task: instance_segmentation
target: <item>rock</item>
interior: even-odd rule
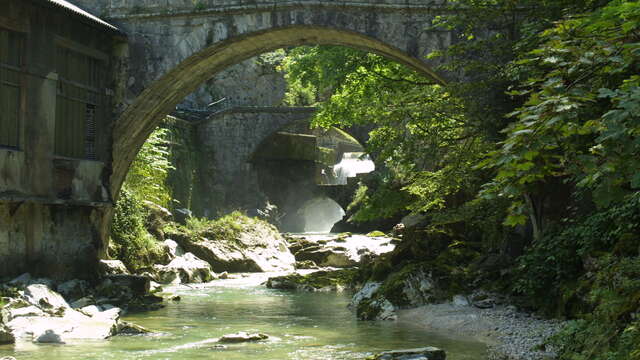
[[[462,295],[457,295],[453,297],[452,302],[453,305],[462,307],[469,306],[470,304],[469,300],[464,296]]]
[[[17,285],[21,285],[25,286],[30,284],[32,279],[31,275],[29,273],[25,273],[8,282],[8,284],[13,286]]]
[[[15,357],[7,356],[0,358],[0,360],[18,360]]]
[[[10,329],[0,322],[0,345],[5,344],[11,344],[15,343],[15,338]]]
[[[226,271],[219,274],[219,279],[228,279],[229,277],[228,271],[227,273]]]
[[[143,200],[143,206],[156,216],[161,219],[165,221],[167,221],[171,220],[173,216],[171,212],[167,209],[157,204],[147,200]]]
[[[66,343],[62,340],[62,337],[53,330],[52,329],[48,329],[43,333],[39,335],[34,336],[34,342],[41,343],[45,343],[62,344]]]
[[[312,292],[321,291],[342,291],[353,283],[354,279],[357,275],[357,270],[351,269],[342,269],[331,271],[319,271],[304,275],[295,273],[283,276],[272,277],[267,280],[266,287],[274,289],[291,290],[308,291]]]
[[[87,295],[89,287],[89,283],[83,280],[71,280],[58,285],[57,290],[63,297],[69,301],[79,299]]]
[[[296,269],[319,269],[319,268],[314,261],[310,260],[306,260],[302,261],[296,261],[295,266]]]
[[[47,313],[46,313],[36,306],[32,305],[31,306],[21,307],[13,309],[9,309],[8,312],[10,319],[21,317],[34,317],[47,316]]]
[[[431,279],[421,267],[413,265],[409,265],[398,272],[391,274],[382,284],[378,283],[367,283],[352,299],[350,306],[355,308],[358,318],[365,320],[373,320],[377,319],[384,320],[395,319],[395,310],[403,308],[420,306],[432,302],[435,298],[435,292],[434,283]]]
[[[396,320],[397,318],[395,306],[388,300],[382,297],[371,299],[366,299],[358,303],[356,307],[356,315],[361,320]]]
[[[286,242],[277,229],[272,225],[260,220],[247,218],[241,225],[242,229],[231,239],[210,239],[204,236],[216,236],[216,234],[203,233],[201,237],[195,239],[187,234],[173,234],[174,240],[184,249],[210,264],[213,271],[218,272],[255,272],[288,271],[294,270],[295,259],[289,250]]]
[[[48,343],[61,343],[69,339],[103,339],[113,335],[120,313],[120,309],[104,311],[97,309],[90,316],[82,312],[72,309],[60,294],[52,290],[43,284],[33,284],[26,287],[19,297],[13,298],[4,308],[0,317],[0,340],[13,343],[16,339],[23,339],[29,341]]]
[[[112,275],[129,274],[129,272],[124,264],[119,260],[100,260],[99,265],[99,271],[101,275]]]
[[[93,297],[87,296],[82,298],[81,298],[71,303],[71,307],[75,309],[82,308],[96,303],[95,299]]]
[[[118,274],[116,275],[110,275],[106,277],[105,281],[110,281],[113,285],[118,287],[122,289],[129,289],[133,295],[139,295],[141,296],[149,293],[150,289],[150,279],[147,277],[135,275]]]
[[[157,273],[156,279],[162,283],[199,283],[211,281],[215,278],[210,266],[207,262],[200,259],[191,253],[187,253],[182,256],[177,257],[166,266],[160,265],[156,265],[154,268]]]
[[[46,285],[40,284],[28,285],[24,292],[27,301],[45,311],[53,313],[63,311],[71,308],[61,295],[48,288]]]
[[[174,241],[170,239],[168,239],[163,242],[163,245],[171,257],[171,259],[185,255],[185,253],[183,249]]]
[[[164,241],[164,233],[163,229],[165,225],[173,216],[169,210],[161,206],[150,201],[145,200],[142,203],[146,209],[147,215],[145,222],[145,227],[150,234],[161,241]],[[169,262],[168,253],[164,253],[165,257],[157,260],[164,263]]]
[[[117,326],[117,334],[120,335],[139,335],[144,334],[151,333],[151,331],[139,325],[132,323],[122,321],[124,322],[120,322]]]
[[[245,342],[260,341],[268,339],[269,337],[268,335],[260,333],[255,333],[251,334],[244,332],[237,332],[239,333],[225,335],[220,338],[217,342],[224,343],[238,343]]]
[[[312,261],[319,266],[324,267],[338,267],[340,268],[357,266],[358,260],[349,255],[342,247],[342,249],[335,247],[327,247],[317,250],[302,249],[294,254],[297,261]]]
[[[386,234],[381,231],[376,231],[378,230],[370,232],[365,236],[372,237],[386,237]]]
[[[164,290],[162,286],[159,283],[152,281],[150,283],[150,288],[149,292],[152,294],[158,293],[163,291]]]
[[[181,297],[177,295],[173,296],[170,299],[170,300],[175,302],[179,302],[181,301]]]
[[[402,350],[397,350],[385,352],[376,355],[368,358],[368,359],[373,360],[446,360],[446,356],[445,351],[434,347],[424,347],[426,348],[421,348]]]
[[[174,217],[176,222],[183,225],[186,225],[187,219],[189,219],[193,216],[191,210],[183,208],[181,208],[175,210]]]
[[[350,302],[349,307],[354,308],[363,300],[372,298],[373,294],[376,293],[382,284],[383,283],[377,282],[367,282],[352,298]]]

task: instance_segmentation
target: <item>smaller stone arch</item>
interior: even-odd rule
[[[416,58],[393,46],[371,37],[353,31],[314,26],[295,25],[287,27],[254,32],[242,35],[219,42],[191,56],[146,88],[124,112],[116,123],[113,135],[113,161],[111,181],[112,192],[116,198],[130,165],[142,144],[163,118],[174,109],[177,104],[190,93],[196,90],[199,85],[223,69],[259,54],[290,46],[311,45],[336,45],[350,47],[376,53],[411,67],[437,83],[446,82],[420,59]]]

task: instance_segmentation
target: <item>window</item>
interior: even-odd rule
[[[24,38],[22,34],[0,28],[0,147],[19,148],[20,120],[21,88],[21,68],[23,64]]]
[[[67,157],[97,160],[98,156],[96,143],[97,139],[97,128],[101,121],[103,108],[103,97],[100,93],[103,75],[102,62],[92,57],[65,47],[58,46],[56,56],[56,67],[59,75],[57,93],[55,139],[55,154]]]

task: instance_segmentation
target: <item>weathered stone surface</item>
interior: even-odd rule
[[[106,277],[103,283],[104,285],[111,286],[119,287],[121,289],[129,289],[132,294],[136,296],[142,296],[148,294],[150,289],[150,279],[147,277],[136,275],[116,274],[118,275],[110,275]]]
[[[212,272],[211,267],[207,262],[200,259],[191,253],[187,253],[175,258],[166,266],[160,265],[153,266],[156,273],[156,279],[161,283],[198,283],[207,282],[215,279],[215,274]]]
[[[125,274],[129,274],[129,272],[124,264],[119,260],[100,260],[99,268],[101,275],[112,275]]]
[[[338,267],[340,268],[356,266],[358,262],[347,254],[343,249],[332,247],[328,247],[322,249],[310,251],[303,249],[297,252],[295,256],[298,261],[312,261],[322,267]]]
[[[295,266],[296,269],[317,269],[319,268],[317,264],[314,261],[310,260],[305,260],[303,261],[296,261]]]
[[[361,290],[354,295],[350,304],[351,307],[355,308],[358,318],[365,320],[392,320],[396,319],[395,310],[401,308],[420,306],[431,302],[434,298],[434,283],[421,267],[410,266],[391,276],[382,283],[370,282],[365,284]]]
[[[239,333],[225,335],[220,338],[217,342],[224,343],[236,343],[247,342],[267,340],[269,337],[268,335],[260,333],[254,333],[250,334],[245,332],[237,332]]]
[[[0,324],[0,345],[3,344],[10,344],[15,342],[15,338],[10,329],[5,326],[4,324]]]
[[[64,311],[70,308],[64,298],[59,294],[49,289],[46,285],[38,284],[30,285],[25,289],[24,294],[28,302],[39,307],[45,311],[52,312]]]
[[[401,350],[397,350],[385,352],[375,355],[367,359],[374,360],[446,360],[446,355],[445,351],[434,347],[424,347],[426,348],[421,348]]]
[[[311,291],[309,292],[324,291],[342,291],[351,286],[357,274],[357,270],[353,269],[342,269],[344,270],[324,271],[319,271],[304,275],[296,273],[282,276],[272,277],[268,279],[266,285],[268,288],[288,290]]]
[[[113,307],[106,309],[95,306],[78,311],[71,308],[66,302],[61,295],[53,291],[42,284],[34,284],[27,287],[19,298],[15,298],[2,310],[2,321],[4,321],[5,333],[4,338],[12,342],[12,338],[16,340],[53,343],[61,343],[71,339],[103,339],[115,334],[121,310]]]
[[[42,333],[34,336],[34,342],[39,343],[46,343],[63,344],[65,343],[62,339],[61,335],[56,333],[55,331],[51,329],[47,329]]]
[[[286,243],[276,228],[266,222],[258,221],[253,221],[249,224],[244,224],[242,228],[233,239],[213,239],[201,238],[195,239],[184,236],[174,237],[181,247],[209,263],[214,271],[218,273],[225,272],[254,272],[289,271],[294,269],[295,259],[289,250]]]
[[[175,259],[176,257],[183,256],[185,253],[183,249],[174,241],[170,239],[168,239],[163,242],[163,245],[168,253],[169,253],[171,260]]]
[[[151,331],[139,325],[133,323],[122,321],[120,322],[119,322],[117,326],[118,330],[117,331],[119,335],[140,335],[150,333]]]
[[[89,287],[89,283],[82,280],[75,279],[63,283],[57,286],[57,292],[61,294],[63,297],[69,301],[72,301],[83,297],[88,294]]]

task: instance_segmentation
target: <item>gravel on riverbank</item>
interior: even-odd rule
[[[481,309],[466,305],[456,305],[446,304],[428,305],[412,309],[398,311],[398,321],[410,322],[437,331],[453,332],[462,336],[470,336],[488,344],[487,360],[540,360],[555,359],[555,354],[553,349],[544,346],[545,340],[559,331],[563,325],[563,321],[542,319],[530,314],[518,311],[512,306],[498,306],[488,309]]]

